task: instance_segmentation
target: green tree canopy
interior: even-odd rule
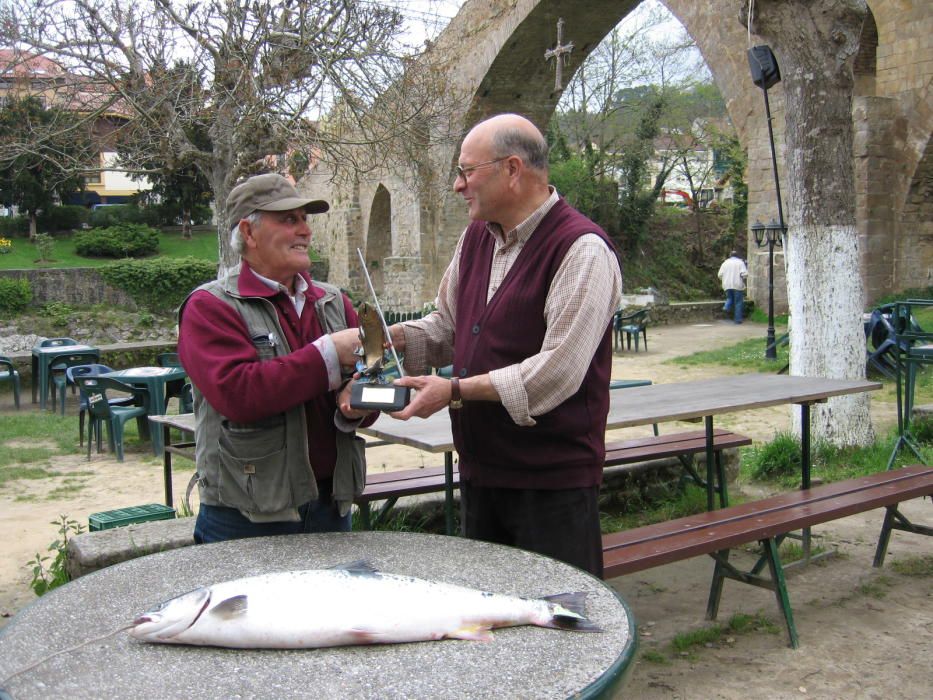
[[[29,96],[22,98],[10,98],[0,110],[0,197],[6,206],[14,205],[30,217],[30,237],[36,235],[36,220],[38,212],[50,208],[56,199],[85,188],[82,173],[86,170],[94,152],[86,124],[78,115],[56,108],[46,109],[38,97]]]

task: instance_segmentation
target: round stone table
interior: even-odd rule
[[[259,538],[183,548],[143,557],[93,573],[52,591],[18,613],[0,633],[0,691],[17,700],[54,697],[79,698],[529,698],[609,697],[620,688],[636,648],[635,624],[627,605],[603,582],[564,563],[516,549],[454,537],[392,532],[360,532]],[[11,675],[56,652],[115,631],[155,605],[204,584],[282,570],[323,568],[362,559],[387,573],[407,574],[505,594],[533,597],[572,591],[587,591],[586,615],[604,630],[597,633],[571,632],[527,626],[494,630],[493,642],[450,640],[417,643],[297,650],[243,650],[143,643],[130,637],[125,631],[53,657],[18,675]]]

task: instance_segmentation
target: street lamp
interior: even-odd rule
[[[757,220],[751,227],[757,247],[761,248],[767,245],[769,258],[768,291],[768,322],[765,359],[770,360],[776,360],[776,344],[774,324],[773,266],[774,246],[783,246],[783,236],[786,228],[773,219],[766,225]]]
[[[778,222],[773,219],[767,225],[763,225],[758,221],[751,227],[756,243],[759,248],[767,243],[769,252],[769,322],[765,357],[769,360],[776,360],[776,353],[773,315],[773,250],[775,245],[783,246],[783,237],[786,233],[773,133],[768,90],[781,80],[780,71],[775,57],[769,46],[754,46],[748,50],[748,59],[754,84],[762,89],[764,98],[772,165],[777,202]]]

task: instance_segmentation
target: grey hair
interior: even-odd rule
[[[239,224],[238,220],[233,226],[230,233],[230,244],[231,248],[238,256],[242,256],[245,251],[245,244],[240,233]],[[262,216],[262,212],[257,210],[243,218],[248,221],[252,226],[256,226],[260,221]]]
[[[505,128],[497,130],[493,135],[492,143],[495,156],[504,158],[514,154],[519,156],[528,167],[545,172],[548,170],[548,146],[546,140],[538,133],[534,136],[530,136],[526,131],[515,128]]]

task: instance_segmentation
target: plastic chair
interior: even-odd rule
[[[13,390],[14,402],[17,410],[20,410],[20,376],[11,359],[5,356],[0,356],[0,382],[11,382]]]
[[[70,384],[74,389],[74,382],[67,376],[67,370],[71,367],[88,364],[96,359],[96,354],[76,352],[75,354],[62,356],[55,359],[53,364],[49,367],[50,383],[52,394],[52,405],[54,409],[57,396],[60,396],[59,402],[61,415],[65,416],[65,389]]]
[[[147,405],[149,401],[148,391],[134,387],[114,379],[103,376],[77,376],[76,382],[87,398],[88,409],[91,419],[88,426],[88,436],[87,456],[90,460],[93,424],[95,420],[106,423],[108,430],[108,441],[111,451],[116,453],[118,461],[124,461],[123,437],[125,422],[133,418],[144,418],[147,414]],[[133,396],[136,405],[130,406],[111,405],[107,391],[116,391]]]
[[[66,337],[58,337],[56,338],[47,338],[39,342],[39,347],[50,347],[74,345],[80,344],[74,339]]]
[[[644,338],[644,345],[647,353],[647,337],[646,330],[649,319],[647,309],[643,309],[624,316],[621,311],[615,313],[613,320],[614,338],[614,349],[622,346],[622,334],[625,334],[627,348],[631,349],[632,337],[635,341],[635,351],[639,352],[640,336]]]
[[[76,378],[80,376],[97,376],[114,371],[109,366],[101,364],[86,364],[71,366],[66,369],[67,380],[74,385],[77,385]],[[83,446],[84,426],[85,414],[88,409],[87,398],[82,389],[80,393],[79,407],[79,445]],[[122,406],[134,405],[134,397],[115,397],[107,400],[113,405]],[[100,421],[92,421],[99,451],[101,442],[100,429]]]
[[[184,390],[187,383],[185,379],[180,379],[165,383],[165,403],[161,410],[167,414],[170,398],[179,398],[180,412],[191,412],[192,409],[184,410],[185,402]],[[168,352],[157,355],[156,360],[157,365],[161,367],[174,367],[183,368],[177,353],[173,352]],[[189,400],[188,405],[193,405]]]

